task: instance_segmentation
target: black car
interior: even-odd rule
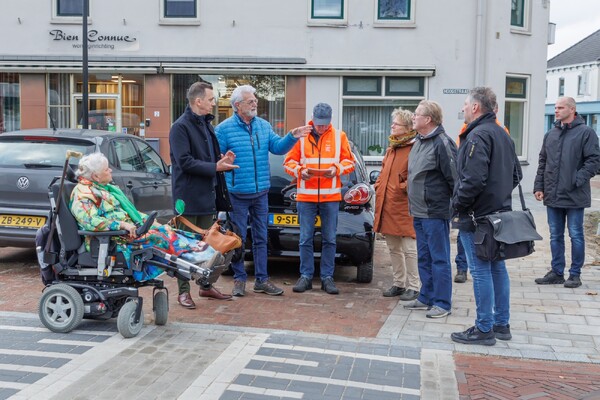
[[[342,195],[344,200],[340,202],[337,231],[336,264],[341,265],[351,265],[357,267],[357,282],[368,283],[372,281],[373,271],[373,256],[375,237],[373,229],[374,218],[373,207],[373,191],[369,183],[365,166],[361,155],[356,147],[352,146],[355,162],[355,169],[352,173],[342,176]],[[283,166],[284,157],[270,154],[271,187],[268,196],[269,202],[268,241],[268,257],[278,259],[299,259],[299,228],[296,204],[296,185],[292,177],[285,172]],[[314,248],[316,260],[320,257],[321,245],[321,235],[318,225],[315,232]],[[246,259],[251,261],[251,234],[248,228],[248,240],[246,244]]]
[[[53,177],[61,175],[67,150],[74,150],[86,154],[99,151],[106,155],[113,173],[113,179],[140,211],[147,212],[155,210],[159,212],[159,221],[164,222],[173,217],[171,179],[167,165],[150,145],[140,138],[130,135],[97,130],[45,129],[36,129],[4,133],[0,135],[0,247],[8,246],[25,247],[33,246],[36,230],[46,222],[50,208],[48,196],[48,186]],[[77,164],[78,159],[71,159],[69,163]]]

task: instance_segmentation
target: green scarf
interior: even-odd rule
[[[98,187],[111,193],[119,202],[124,211],[127,213],[134,223],[139,224],[143,222],[143,218],[139,212],[126,196],[121,189],[117,186],[109,184],[105,185],[102,185],[96,182],[95,183]]]
[[[417,133],[416,131],[412,131],[400,136],[389,136],[390,145],[392,148],[403,147],[404,147],[410,144],[415,137],[416,137]]]

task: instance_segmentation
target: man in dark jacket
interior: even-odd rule
[[[211,122],[214,118],[211,112],[216,104],[212,86],[205,82],[196,82],[190,86],[187,93],[188,105],[183,115],[178,118],[172,126],[169,134],[170,156],[172,167],[172,180],[173,202],[182,199],[185,203],[184,217],[197,226],[206,229],[212,225],[218,211],[231,211],[231,206],[223,172],[237,167],[233,163],[235,156],[232,151],[222,156]],[[192,309],[196,306],[190,295],[190,286],[188,281],[178,279],[179,291],[178,303],[184,307]],[[200,296],[225,300],[230,299],[231,295],[224,295],[212,286],[200,289]]]
[[[456,178],[456,146],[453,140],[446,134],[442,125],[442,110],[437,102],[422,100],[413,114],[413,128],[418,132],[415,143],[409,154],[408,167],[408,187],[409,210],[413,220],[417,244],[418,270],[422,285],[417,299],[404,306],[407,310],[427,310],[426,318],[441,318],[451,314],[452,275],[450,259],[449,221],[451,216],[450,203]]]
[[[583,226],[584,208],[591,207],[591,196],[590,179],[595,176],[600,166],[600,153],[597,135],[592,128],[588,127],[582,117],[577,114],[575,100],[570,97],[560,97],[555,104],[555,115],[556,121],[553,128],[545,135],[539,158],[538,168],[534,186],[534,195],[538,201],[543,201],[547,209],[547,216],[550,233],[550,243],[552,256],[551,269],[544,277],[534,280],[538,284],[562,284],[569,289],[581,286],[580,276],[585,256],[585,243]],[[571,240],[571,264],[568,281],[564,281],[565,257],[565,247],[564,238],[565,222],[566,222]]]
[[[512,210],[512,192],[522,176],[520,165],[517,161],[513,142],[502,127],[497,124],[494,109],[497,97],[489,87],[477,87],[471,90],[465,101],[463,108],[465,121],[468,125],[460,135],[460,144],[457,163],[458,181],[455,187],[452,203],[454,211],[453,226],[459,228],[460,238],[463,245],[472,277],[476,309],[475,325],[463,332],[452,333],[451,337],[454,342],[469,344],[494,345],[497,339],[507,340],[511,339],[509,323],[510,297],[510,282],[504,261],[485,261],[477,257],[474,243],[475,219],[499,211]]]

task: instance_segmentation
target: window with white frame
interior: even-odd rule
[[[375,26],[401,26],[414,23],[414,0],[377,0],[375,3]]]
[[[560,96],[564,96],[565,90],[565,80],[562,76],[560,79],[559,77],[558,88],[558,95]]]
[[[83,0],[52,0],[52,22],[59,23],[82,23],[83,7]],[[88,22],[91,22],[90,17],[89,19],[92,0],[88,0]]]
[[[199,24],[199,0],[160,0],[160,24]]]
[[[326,25],[336,24],[341,25],[347,23],[347,0],[310,0],[309,19],[309,25],[317,25],[321,24]]]
[[[579,96],[583,96],[587,94],[588,78],[588,71],[583,71],[578,77],[578,92],[577,92]]]
[[[529,16],[530,0],[511,0],[511,27],[514,32],[529,32]]]
[[[525,129],[528,125],[527,121],[528,119],[528,100],[529,96],[528,89],[528,77],[518,76],[508,76],[506,79],[505,100],[504,119],[505,126],[509,129],[510,134],[515,144],[515,149],[518,156],[525,155],[524,141]]]
[[[382,155],[388,144],[392,111],[398,107],[414,111],[420,101],[424,99],[425,89],[425,77],[384,77],[378,76],[356,77],[343,77],[343,92],[342,129],[347,133],[348,137],[360,150],[363,155]]]

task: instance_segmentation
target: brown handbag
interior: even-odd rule
[[[175,216],[170,222],[171,225],[177,227],[180,223],[191,229],[192,231],[201,235],[203,239],[202,240],[216,250],[223,254],[238,248],[242,247],[242,241],[240,237],[233,232],[222,229],[217,220],[210,228],[206,230],[198,227],[182,216]]]

